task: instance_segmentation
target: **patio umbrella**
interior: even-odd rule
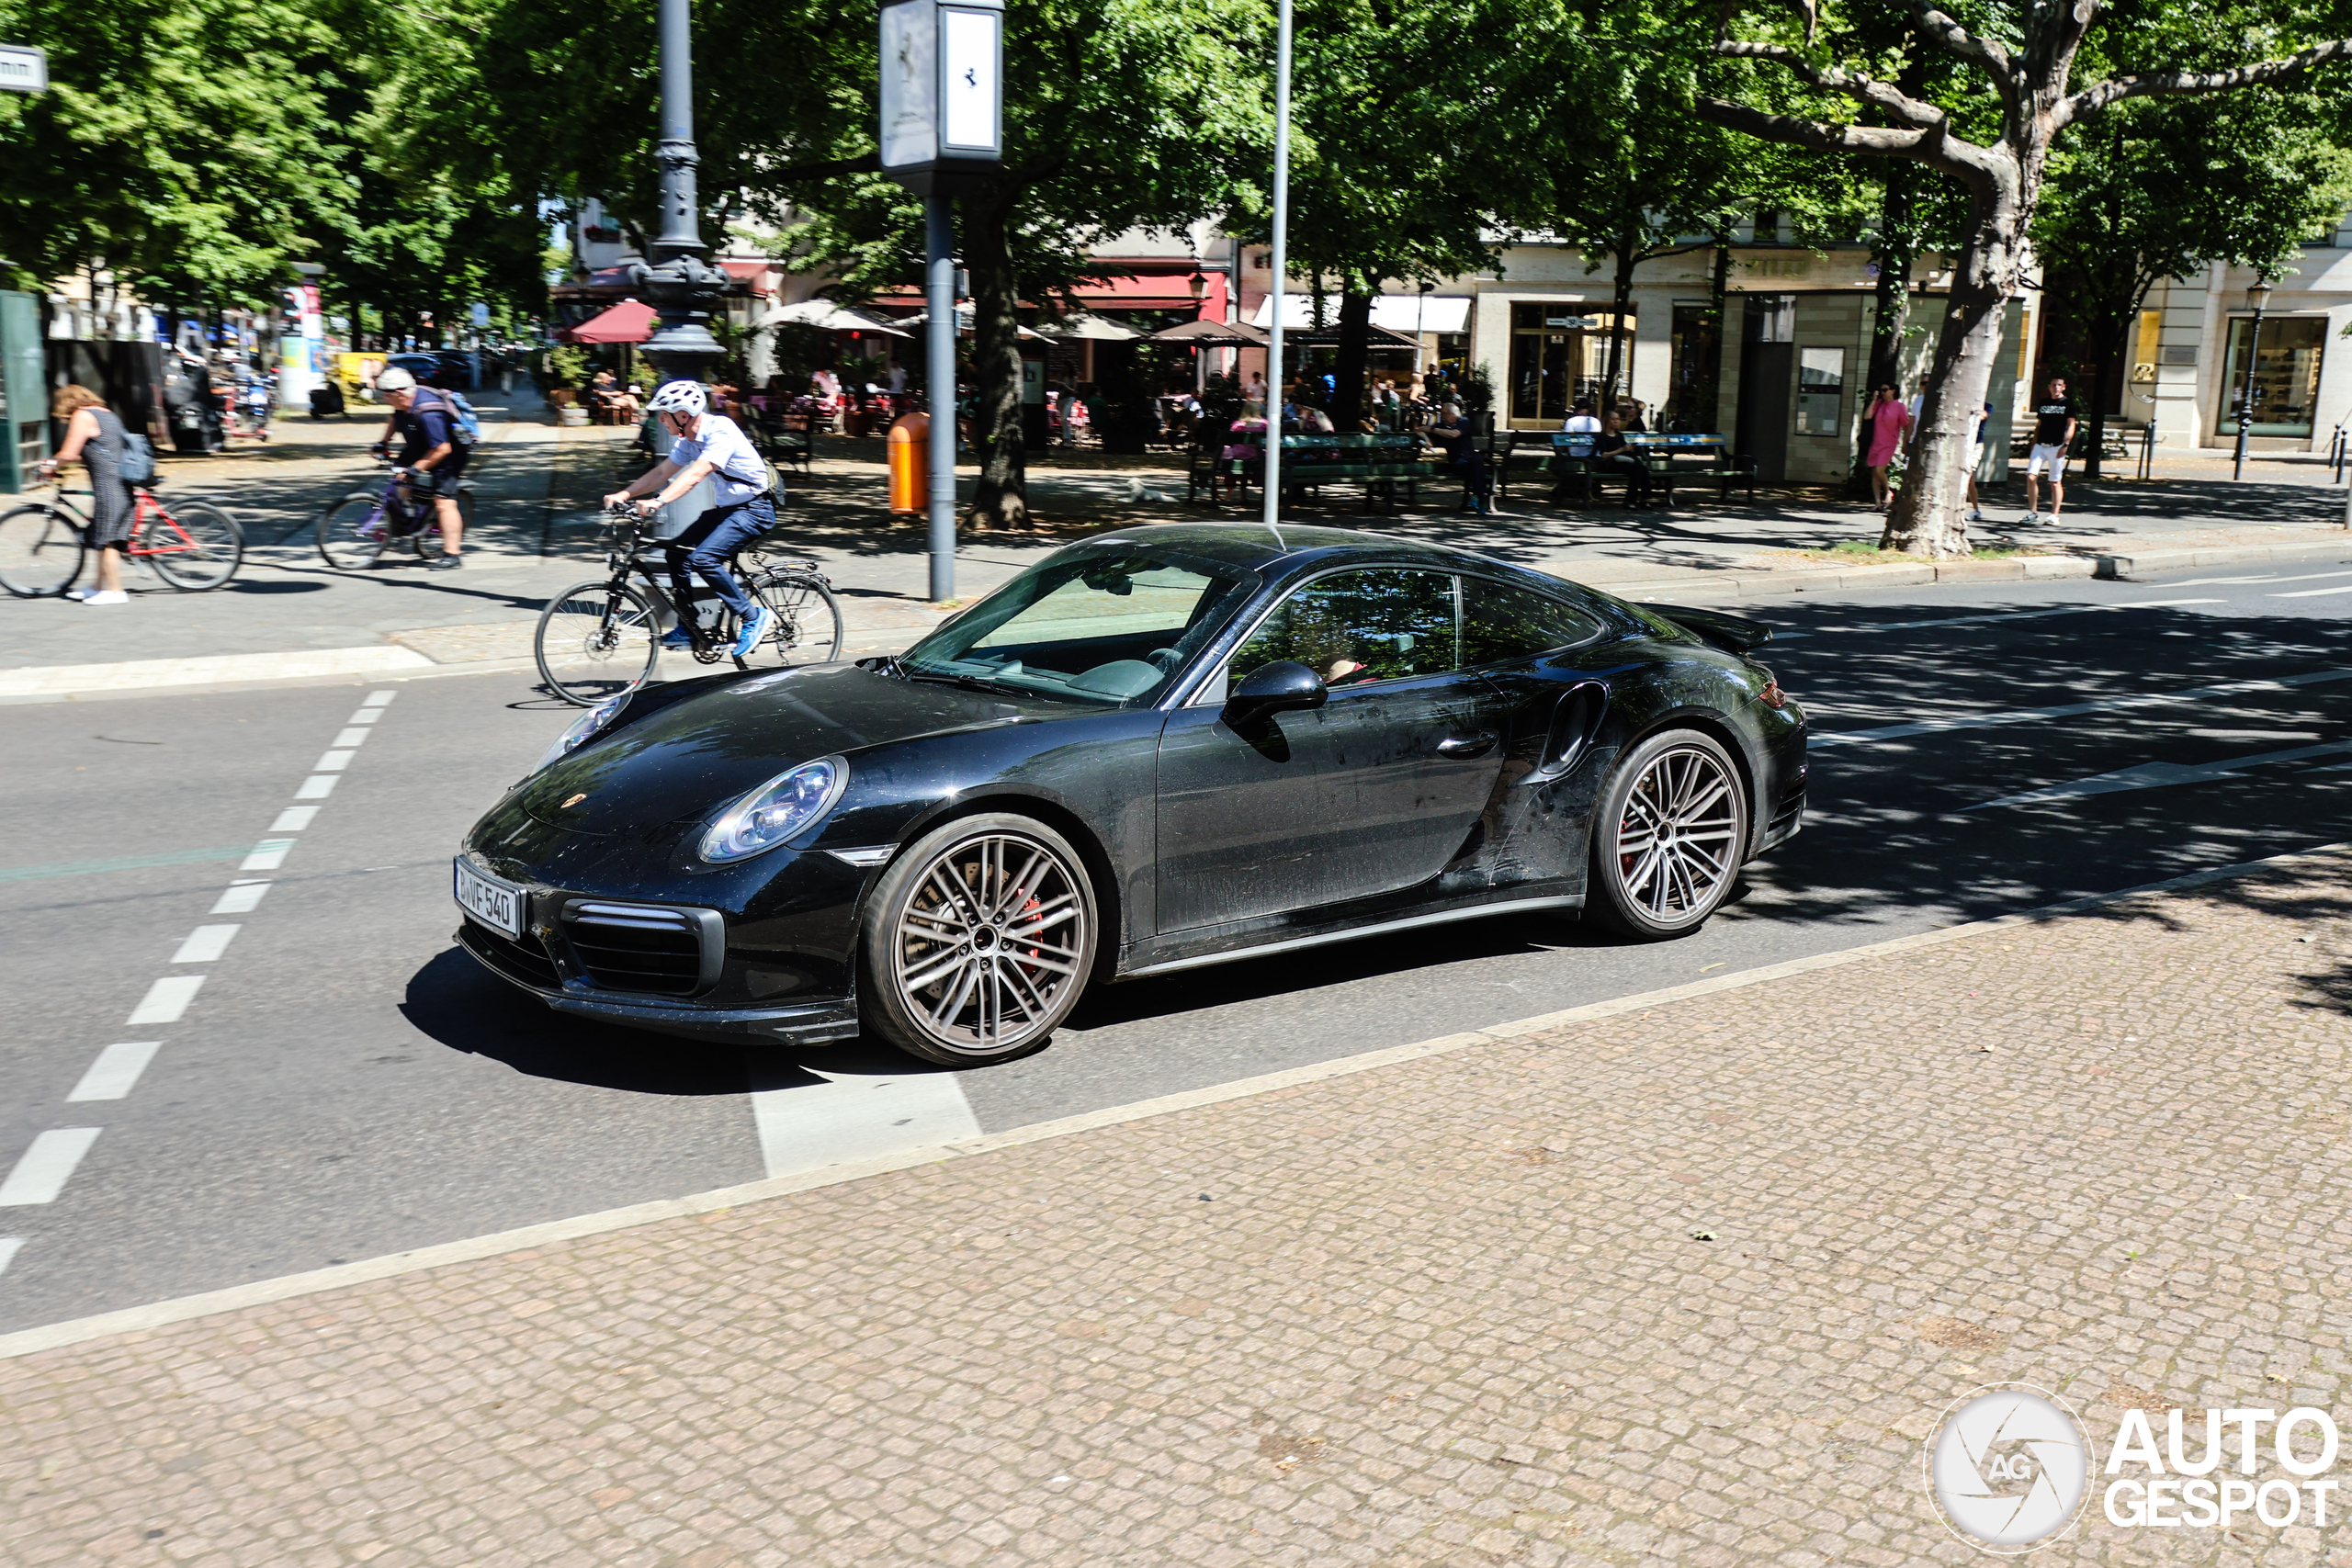
[[[772,309],[756,322],[758,329],[788,323],[808,324],[830,331],[876,333],[904,337],[911,335],[881,318],[819,297]]]
[[[1039,334],[1059,340],[1130,341],[1146,335],[1124,324],[1090,312],[1081,312],[1069,317]]]
[[[899,319],[907,326],[919,326],[928,322],[928,310]],[[1034,331],[1023,324],[1017,328],[1019,336],[1024,338],[1040,338],[1048,335]],[[971,330],[965,322],[963,311],[957,311],[959,331],[969,336]]]
[[[1200,347],[1266,346],[1268,333],[1244,322],[1225,322],[1197,320],[1151,334],[1153,341],[1181,344]]]
[[[558,334],[560,342],[594,344],[635,344],[646,342],[652,334],[659,315],[650,306],[630,299],[613,306],[590,320]]]

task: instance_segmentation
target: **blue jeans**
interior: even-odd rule
[[[699,574],[740,617],[749,618],[753,604],[728,570],[728,561],[745,545],[768,530],[776,522],[774,498],[764,492],[735,506],[717,508],[704,514],[677,544],[668,547],[676,606],[682,618],[692,615],[693,577]]]

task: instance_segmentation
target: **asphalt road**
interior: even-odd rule
[[[573,716],[504,673],[12,708],[5,718],[9,808],[0,837],[0,938],[12,956],[0,994],[0,1331],[1097,1109],[2352,837],[2352,545],[2342,562],[2175,574],[2165,581],[1916,589],[1772,603],[1770,662],[1815,719],[1813,818],[1799,840],[1749,870],[1744,897],[1691,939],[1633,947],[1572,925],[1506,918],[1102,989],[1040,1056],[983,1072],[934,1073],[864,1044],[758,1056],[556,1020],[452,948],[447,858],[465,828]],[[347,752],[330,795],[294,800],[327,751]]]

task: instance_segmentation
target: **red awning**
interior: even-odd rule
[[[1133,309],[1189,309],[1194,304],[1187,276],[1101,276],[1080,281],[1069,291],[1079,300],[1095,308]]]
[[[773,262],[765,260],[721,260],[720,266],[737,280],[751,286],[751,290],[754,295],[765,296],[774,294],[774,288],[763,282],[775,267]]]
[[[573,343],[642,343],[651,337],[658,316],[651,307],[636,300],[628,300],[614,306],[588,321],[558,334],[560,341]]]

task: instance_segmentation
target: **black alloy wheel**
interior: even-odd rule
[[[1620,762],[1602,797],[1595,831],[1589,914],[1635,940],[1655,941],[1683,935],[1698,929],[1730,894],[1747,849],[1749,817],[1746,788],[1731,756],[1718,741],[1699,730],[1673,729],[1650,736],[1633,747]]]
[[[866,901],[863,932],[865,1016],[878,1033],[910,1055],[940,1065],[968,1067],[1009,1061],[1043,1048],[1080,999],[1093,964],[1097,935],[1095,895],[1078,852],[1054,829],[1023,816],[990,813],[947,823],[899,853]]]

